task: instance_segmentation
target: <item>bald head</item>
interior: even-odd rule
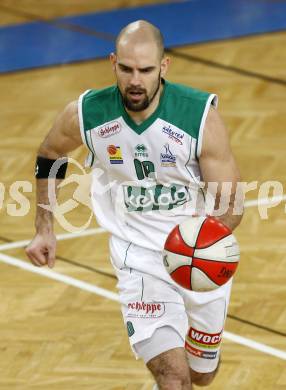
[[[158,50],[158,55],[161,61],[164,54],[164,48],[163,37],[159,29],[152,24],[144,20],[140,20],[129,24],[121,30],[116,40],[116,52],[119,52],[121,46],[132,45],[138,45],[142,44],[151,43],[155,44]]]
[[[163,89],[163,85],[162,80],[166,75],[170,60],[168,57],[164,56],[164,48],[162,35],[158,28],[146,21],[140,20],[128,25],[120,32],[116,40],[116,53],[111,53],[110,58],[113,69],[122,98],[124,106],[131,112],[144,112],[144,116],[148,110],[155,109],[159,103],[160,96]]]

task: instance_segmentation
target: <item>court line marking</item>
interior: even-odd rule
[[[0,253],[0,261],[9,265],[12,265],[27,271],[41,275],[46,277],[78,288],[110,299],[115,301],[119,301],[118,295],[110,291],[72,277],[57,272],[50,269],[38,267],[31,264],[15,257],[9,256],[3,253]]]
[[[223,332],[223,337],[224,337],[230,341],[237,343],[242,345],[259,351],[279,358],[283,360],[286,360],[286,351],[280,350],[277,349],[269,346],[241,336],[225,331]]]
[[[57,241],[72,239],[78,237],[80,237],[94,235],[108,232],[103,228],[99,227],[98,228],[94,228],[88,229],[74,233],[64,233],[56,235]],[[27,240],[17,241],[11,243],[3,244],[0,245],[0,251],[25,247],[26,246],[31,242],[31,239]]]
[[[114,301],[119,302],[118,294],[97,286],[54,271],[46,268],[37,267],[20,259],[0,253],[0,261],[9,265],[12,265],[33,273],[35,273],[46,277],[78,288],[98,295],[109,299]],[[279,359],[286,360],[286,352],[252,340],[229,332],[228,331],[224,331],[223,337],[228,340],[242,345],[269,355],[279,358]]]
[[[64,233],[56,235],[58,241],[75,238],[79,237],[83,237],[107,232],[104,228],[99,227],[97,228],[88,229],[73,233]],[[271,198],[264,198],[252,200],[245,201],[244,208],[254,207],[260,205],[265,205],[269,204],[270,205],[279,201],[280,202],[286,199],[286,194],[281,196],[275,196]],[[11,243],[1,244],[0,247],[0,251],[3,251],[13,249],[22,248],[28,245],[31,240],[27,240],[17,241]]]

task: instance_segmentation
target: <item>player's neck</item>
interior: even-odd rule
[[[163,91],[164,85],[162,82],[161,84],[157,94],[156,95],[151,103],[145,110],[137,112],[131,111],[127,109],[125,110],[127,111],[129,115],[136,124],[139,125],[147,119],[154,113],[158,106],[160,101],[160,97],[161,97]]]

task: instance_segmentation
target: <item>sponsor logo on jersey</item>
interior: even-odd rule
[[[164,134],[168,135],[168,138],[172,140],[178,144],[181,145],[183,145],[183,141],[185,134],[177,131],[173,130],[170,125],[168,126],[163,126],[162,131]]]
[[[115,122],[110,123],[103,126],[99,128],[98,133],[98,135],[102,138],[107,138],[119,133],[121,130],[121,125],[119,122],[115,121]]]
[[[145,158],[148,157],[147,147],[143,144],[138,144],[135,148],[135,157],[141,157]]]
[[[107,151],[109,155],[109,159],[111,164],[123,164],[123,160],[121,151],[120,146],[110,145],[107,147]]]
[[[162,316],[165,312],[165,305],[163,304],[165,303],[136,301],[137,302],[132,302],[128,303],[128,310],[127,317],[146,318],[157,318]]]
[[[222,331],[218,333],[211,334],[202,332],[195,329],[191,327],[188,333],[188,339],[191,343],[192,344],[206,348],[217,348],[219,345],[221,341],[222,335]]]
[[[175,167],[176,165],[176,155],[174,155],[171,151],[168,143],[164,145],[164,149],[163,153],[160,154],[161,164],[162,167]]]
[[[191,189],[187,186],[183,186],[180,184],[172,184],[165,186],[161,184],[151,185],[147,188],[145,187],[128,185],[123,186],[124,197],[125,205],[128,211],[128,212],[139,211],[145,212],[153,210],[170,210],[180,206],[191,200]]]
[[[205,351],[199,350],[193,347],[186,342],[185,343],[185,348],[188,352],[197,357],[207,359],[215,359],[217,356],[217,351]]]

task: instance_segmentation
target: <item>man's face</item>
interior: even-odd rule
[[[155,43],[146,43],[134,46],[122,43],[118,48],[117,54],[111,55],[111,59],[117,80],[118,87],[122,95],[124,104],[127,109],[131,111],[137,112],[145,110],[150,105],[160,88],[161,76],[165,69],[159,56],[157,47]]]

